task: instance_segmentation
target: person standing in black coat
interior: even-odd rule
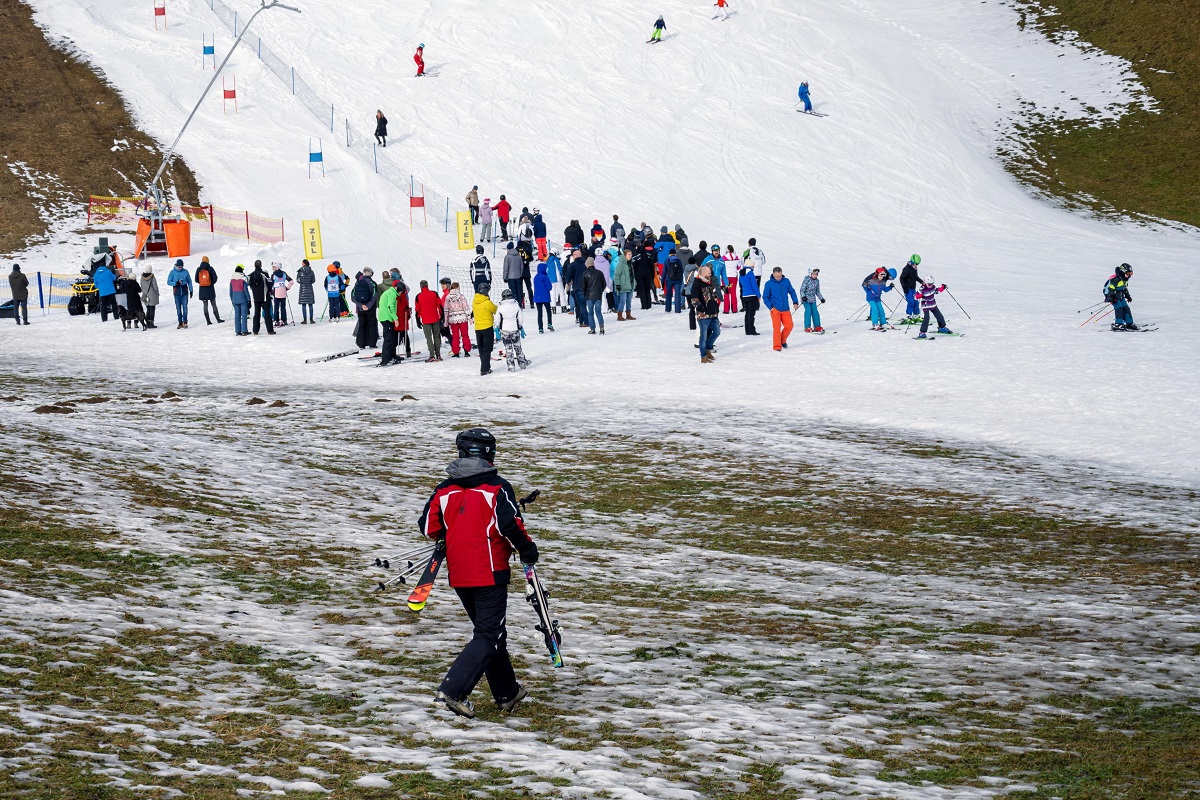
[[[17,325],[29,325],[28,316],[28,290],[29,282],[27,277],[21,270],[20,265],[14,263],[9,278],[9,283],[13,306],[14,318]]]
[[[352,291],[351,298],[355,305],[357,321],[355,330],[356,342],[359,349],[374,349],[378,343],[379,335],[377,316],[378,290],[373,278],[373,271],[369,266],[363,269]]]
[[[564,241],[572,249],[576,248],[584,244],[585,240],[585,235],[581,226],[578,220],[573,219],[564,231]]]
[[[218,323],[223,322],[215,301],[215,291],[218,277],[207,256],[202,258],[201,263],[197,268],[194,276],[197,289],[197,297],[201,300],[204,316],[208,325],[212,324],[208,308],[211,307]]]
[[[604,334],[603,307],[603,299],[607,286],[607,282],[603,273],[596,268],[594,258],[588,258],[582,279],[583,293],[586,303],[589,334],[596,334],[598,326],[600,336]]]
[[[261,260],[256,260],[252,272],[247,281],[250,286],[253,304],[253,320],[252,331],[254,335],[259,335],[260,320],[264,322],[268,335],[275,335],[271,311],[271,279],[263,270]]]
[[[375,136],[376,142],[386,148],[387,127],[388,121],[381,110],[377,110]]]
[[[916,322],[921,320],[921,309],[916,297],[916,289],[918,284],[923,282],[918,273],[917,266],[920,262],[920,256],[914,254],[902,270],[899,277],[899,282],[906,301],[906,313],[909,322]]]
[[[637,294],[639,299],[642,310],[648,310],[652,307],[650,294],[654,286],[655,260],[653,255],[643,248],[637,248],[631,260],[631,264],[633,268]]]

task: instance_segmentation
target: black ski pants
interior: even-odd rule
[[[268,333],[274,333],[274,328],[271,313],[271,305],[270,300],[254,300],[252,332],[257,335],[260,329],[260,321],[264,322]]]
[[[106,322],[110,312],[114,317],[119,319],[119,313],[118,306],[115,294],[99,297],[99,310],[102,322]]]
[[[744,330],[746,335],[755,335],[757,332],[755,326],[755,316],[760,304],[760,299],[757,297],[743,295],[742,299],[744,314]]]
[[[358,315],[358,323],[356,329],[356,343],[359,349],[374,348],[379,340],[379,329],[377,321],[377,311],[375,307],[367,308],[361,306]]]
[[[397,334],[394,321],[385,321],[382,324],[381,366],[387,365],[396,359],[397,339]]]
[[[506,645],[507,637],[505,623],[507,604],[507,583],[492,586],[455,589],[473,625],[473,637],[460,653],[445,676],[440,689],[446,696],[456,700],[465,700],[485,674],[493,697],[498,704],[513,698],[519,690]]]
[[[478,352],[481,364],[481,375],[485,375],[491,372],[491,355],[494,344],[495,336],[493,327],[492,328],[476,329],[475,333]]]
[[[931,313],[936,318],[938,329],[946,327],[945,320],[939,308],[935,307],[923,309],[923,320],[920,329],[920,333],[926,333],[929,326]]]

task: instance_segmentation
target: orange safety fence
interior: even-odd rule
[[[283,219],[260,217],[249,212],[224,209],[212,205],[204,206],[182,205],[178,210],[192,225],[193,230],[201,231],[207,228],[210,233],[271,245],[285,240]],[[142,198],[90,196],[88,206],[88,226],[136,228],[139,217],[137,212],[142,202]]]

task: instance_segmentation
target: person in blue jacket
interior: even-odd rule
[[[869,275],[863,280],[862,284],[870,310],[870,317],[872,325],[872,330],[883,331],[890,328],[882,298],[885,293],[892,290],[893,286],[891,280],[895,278],[896,273],[894,269],[879,267],[875,272]]]
[[[760,306],[760,294],[757,280],[751,267],[747,266],[741,269],[738,280],[743,302],[745,335],[760,335],[755,329],[755,316]]]
[[[188,307],[189,301],[193,294],[193,282],[190,274],[185,267],[182,259],[176,259],[173,268],[166,278],[166,283],[172,290],[178,322],[177,329],[186,329],[188,325]]]
[[[561,313],[564,311],[563,272],[561,260],[559,256],[559,248],[556,246],[551,249],[545,261],[547,275],[551,283],[551,298],[549,302],[553,308]]]
[[[804,112],[811,112],[813,108],[810,97],[810,91],[808,82],[806,81],[800,84],[798,92],[799,99],[804,103]]]
[[[107,265],[101,264],[92,272],[92,281],[97,291],[99,299],[99,308],[102,322],[106,322],[109,312],[113,314],[115,319],[118,315],[118,306],[116,300],[115,278],[114,274]]]
[[[655,43],[660,42],[666,27],[666,26],[663,16],[661,14],[654,23],[652,37],[647,43]]]
[[[538,319],[538,332],[543,334],[546,326],[552,332],[554,331],[553,322],[552,294],[554,284],[548,273],[548,264],[544,262],[537,265],[537,272],[533,280],[533,301],[536,307]],[[543,327],[543,310],[546,316],[546,323]]]
[[[762,292],[762,303],[771,313],[773,333],[773,349],[777,351],[787,348],[787,340],[793,328],[793,314],[799,307],[799,297],[780,267],[775,267],[769,280],[765,282]]]

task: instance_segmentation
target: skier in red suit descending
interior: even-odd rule
[[[425,65],[423,55],[424,44],[422,42],[418,47],[414,55],[414,60],[417,65],[417,71],[416,76],[421,78],[425,73]]]

